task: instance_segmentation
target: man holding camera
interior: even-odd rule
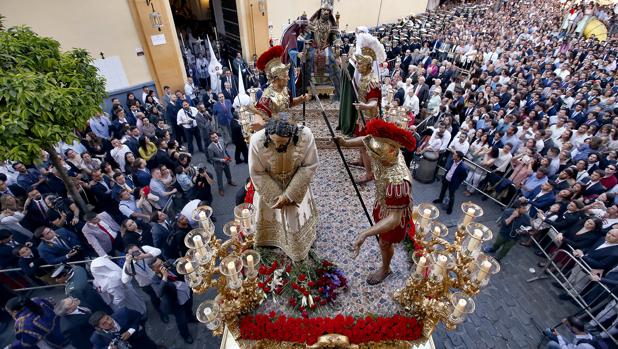
[[[157,349],[159,346],[149,338],[143,326],[140,325],[141,319],[141,315],[139,312],[123,307],[115,311],[110,315],[102,311],[97,311],[90,316],[89,322],[95,329],[94,333],[91,335],[90,340],[95,349],[126,349],[130,348],[149,349]]]
[[[161,254],[161,250],[152,246],[144,245],[140,247],[133,244],[127,245],[126,260],[122,270],[122,274],[121,279],[124,284],[129,284],[134,278],[142,290],[149,295],[151,301],[154,307],[159,313],[162,322],[169,323],[169,317],[161,309],[161,300],[152,287],[152,281],[155,275],[149,266],[150,263]]]
[[[194,152],[193,140],[195,139],[197,143],[198,148],[200,152],[204,152],[201,139],[197,125],[196,117],[198,113],[198,111],[195,107],[191,107],[189,101],[185,100],[182,103],[182,108],[177,113],[177,124],[182,127],[185,137],[187,141],[189,153],[193,154]]]
[[[152,287],[156,293],[161,299],[164,311],[174,314],[179,332],[187,344],[192,344],[194,340],[189,332],[188,325],[189,322],[197,322],[192,308],[193,302],[192,291],[188,284],[177,274],[173,265],[158,258],[154,258],[149,264],[154,276],[152,279]]]
[[[84,259],[83,247],[81,246],[77,237],[72,233],[64,228],[60,228],[55,231],[47,227],[39,227],[34,233],[35,237],[41,240],[40,244],[38,245],[37,249],[41,258],[49,264],[56,264],[82,260]]]
[[[502,215],[500,221],[500,229],[496,237],[492,246],[487,246],[482,250],[487,253],[496,253],[495,258],[498,261],[505,257],[511,248],[516,244],[518,237],[517,229],[521,227],[531,226],[531,221],[528,212],[530,206],[527,201],[520,201],[518,207],[514,208],[506,209]]]

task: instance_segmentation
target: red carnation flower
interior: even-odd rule
[[[298,276],[298,280],[300,281],[304,281],[306,280],[306,276],[305,274],[301,274]]]
[[[311,281],[309,281],[308,284],[309,287],[314,287],[315,286],[315,282]]]

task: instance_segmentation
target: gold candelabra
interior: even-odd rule
[[[223,241],[215,236],[214,225],[211,220],[212,208],[208,206],[199,206],[192,214],[192,219],[198,223],[197,227],[189,232],[185,237],[184,242],[188,249],[186,255],[178,260],[176,267],[179,274],[185,275],[188,283],[195,293],[200,294],[213,287],[217,288],[218,294],[214,300],[208,300],[201,303],[196,312],[197,319],[206,325],[216,335],[222,335],[225,323],[232,332],[237,332],[239,315],[247,313],[259,306],[266,296],[258,286],[257,278],[260,259],[260,254],[253,249],[256,218],[255,206],[248,204],[242,204],[235,207],[234,212],[235,219],[225,224],[223,230],[228,239]]]
[[[443,322],[448,330],[455,329],[464,319],[466,315],[474,311],[475,305],[472,297],[478,294],[481,288],[487,285],[490,275],[498,273],[501,267],[497,261],[481,252],[481,246],[483,242],[491,240],[493,234],[489,228],[472,220],[483,215],[483,208],[471,202],[464,202],[461,207],[465,215],[462,222],[458,224],[452,243],[446,239],[449,233],[447,226],[437,221],[440,212],[434,205],[424,203],[417,206],[415,214],[418,218],[415,223],[416,233],[414,240],[415,248],[413,258],[415,269],[403,288],[395,292],[394,297],[407,311],[415,315],[423,324],[423,337],[429,338],[439,322]]]
[[[242,128],[243,137],[248,144],[251,137],[254,132],[253,125],[254,119],[257,115],[257,111],[255,107],[256,101],[257,88],[250,88],[248,90],[251,102],[247,105],[241,105],[239,108],[239,121]]]

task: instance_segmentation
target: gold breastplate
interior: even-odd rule
[[[399,184],[407,180],[411,186],[412,182],[411,175],[400,150],[396,163],[390,166],[387,166],[372,158],[372,165],[374,169],[375,179],[376,201],[377,203],[378,201],[383,208],[385,204],[386,190],[389,184]]]
[[[282,93],[274,90],[270,85],[264,92],[264,96],[270,100],[271,104],[271,109],[273,116],[281,112],[285,112],[290,108],[289,101],[289,95],[287,87],[283,89]]]

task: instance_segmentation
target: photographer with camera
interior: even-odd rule
[[[525,226],[529,227],[531,224],[531,220],[528,213],[530,206],[528,202],[522,200],[516,208],[509,208],[504,211],[500,219],[500,229],[492,245],[493,246],[485,246],[482,250],[486,253],[496,253],[495,258],[498,261],[505,257],[509,251],[517,242],[519,236],[517,230],[519,228]]]
[[[70,199],[66,197],[65,198],[55,195],[48,195],[44,197],[44,201],[48,208],[47,213],[47,218],[48,222],[59,228],[65,228],[75,233],[76,233],[82,229],[84,223],[79,221],[80,211],[76,204]]]
[[[71,232],[63,228],[56,229],[56,230],[43,226],[35,230],[34,235],[36,238],[41,240],[37,248],[38,251],[41,258],[49,264],[56,264],[82,260],[85,258],[83,246],[82,247],[77,237]]]
[[[152,287],[152,281],[155,275],[149,265],[154,259],[161,255],[161,249],[146,245],[140,247],[134,244],[129,244],[127,247],[125,264],[122,269],[122,282],[126,284],[130,283],[134,278],[144,293],[148,294],[153,305],[159,314],[163,323],[169,323],[169,316],[161,310],[161,300]]]
[[[128,308],[122,307],[115,311],[110,315],[102,311],[97,311],[90,316],[89,322],[95,329],[94,333],[91,335],[90,340],[95,349],[127,349],[131,348],[138,349],[159,349],[158,345],[148,337],[144,327],[140,325],[141,319],[141,314]]]
[[[193,338],[189,332],[188,325],[189,322],[193,323],[197,322],[193,310],[193,299],[191,289],[185,281],[176,273],[176,269],[174,265],[159,258],[154,258],[149,264],[155,275],[152,281],[152,287],[156,293],[161,299],[163,308],[165,312],[174,314],[179,332],[187,344],[193,344]]]

